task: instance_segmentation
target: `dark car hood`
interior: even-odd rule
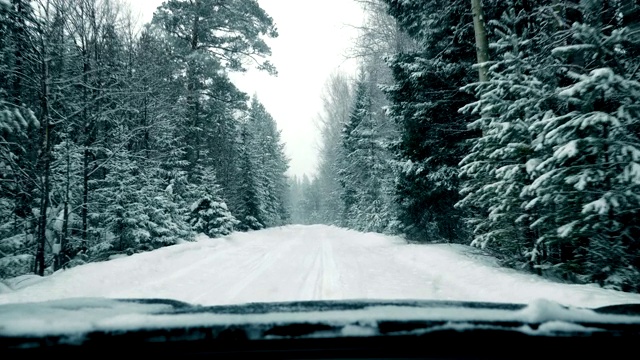
[[[84,298],[32,303],[0,305],[0,346],[4,348],[40,348],[60,345],[71,346],[84,346],[88,344],[111,344],[116,340],[126,341],[127,345],[142,343],[206,341],[210,344],[289,339],[370,338],[396,336],[418,336],[446,332],[463,333],[477,331],[506,332],[534,336],[578,336],[640,334],[640,305],[619,305],[596,309],[574,308],[543,300],[536,301],[529,304],[513,304],[443,301],[389,301],[383,300],[315,301],[277,303],[258,303],[218,306],[198,306],[167,299],[106,299]]]

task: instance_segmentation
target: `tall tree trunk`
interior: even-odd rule
[[[192,128],[187,131],[187,134],[191,134],[193,138],[187,140],[192,141],[189,158],[192,168],[194,170],[199,160],[200,142],[200,131],[198,131],[199,121],[200,100],[198,94],[198,79],[196,71],[197,66],[191,62],[195,61],[191,59],[188,64],[188,93],[189,99],[188,104],[192,122],[191,124]],[[195,7],[196,5],[195,17],[192,26],[192,35],[190,41],[191,55],[198,51],[199,41],[198,35],[200,26],[199,9],[201,5],[200,0],[195,0]]]
[[[488,67],[486,63],[489,61],[489,48],[488,44],[483,11],[482,2],[481,0],[471,0],[476,45],[477,61],[479,65],[478,72],[479,70],[479,81],[482,82],[488,81]]]
[[[26,29],[26,20],[28,12],[29,4],[25,4],[25,0],[14,0],[15,12],[13,13],[12,30],[12,41],[15,46],[14,56],[15,60],[12,77],[6,85],[10,85],[10,90],[8,93],[11,103],[17,107],[21,107],[25,101],[23,97],[24,93],[24,85],[22,81],[25,74],[25,58],[28,57],[26,45],[30,42]],[[35,233],[35,219],[33,218],[32,203],[34,188],[33,183],[21,176],[17,180],[19,189],[15,201],[14,213],[16,216],[14,223],[16,228],[20,226],[18,221],[24,221],[26,225],[25,236],[29,237],[31,235],[37,236]],[[24,149],[19,150],[18,163],[18,167],[25,169],[29,168],[33,159],[31,155],[34,153],[34,146],[30,143],[25,145]],[[29,134],[35,136],[33,132]]]
[[[144,93],[143,100],[143,113],[142,117],[143,119],[142,123],[144,131],[143,141],[142,148],[144,149],[145,159],[149,161],[151,153],[150,145],[150,141],[149,118],[149,108],[148,99],[149,95],[148,94],[149,90],[150,89],[146,88]]]
[[[15,44],[15,50],[14,54],[15,60],[13,80],[11,86],[11,100],[14,105],[19,106],[22,104],[22,77],[24,74],[24,58],[25,46],[27,43],[25,27],[26,6],[22,0],[18,0],[15,4],[16,7],[13,34],[13,40]]]
[[[82,249],[86,251],[88,244],[88,188],[89,166],[89,159],[90,153],[88,148],[90,144],[89,125],[89,117],[88,108],[89,104],[88,93],[88,75],[90,68],[86,46],[86,39],[83,39],[83,44],[84,48],[82,52],[83,56],[83,124],[85,140],[84,142],[83,163],[83,191],[82,210],[81,214],[82,218]]]
[[[38,236],[36,258],[36,274],[40,275],[44,275],[45,263],[46,225],[47,227],[47,211],[49,207],[50,175],[50,133],[49,122],[47,118],[45,118],[44,125],[44,143],[43,147],[44,175],[40,214],[39,232]]]
[[[50,173],[50,139],[49,102],[49,74],[46,43],[45,44],[44,34],[41,34],[41,112],[43,131],[43,142],[41,155],[43,160],[43,169],[44,175],[42,187],[39,229],[37,244],[36,259],[36,269],[35,273],[41,276],[44,275],[45,265],[45,249],[46,239],[47,211],[49,207]]]
[[[70,186],[71,165],[70,164],[70,144],[67,138],[66,149],[66,173],[65,196],[63,211],[63,219],[62,232],[60,242],[60,251],[56,256],[56,260],[54,266],[54,271],[61,269],[64,266],[66,254],[66,245],[68,237],[69,208]]]
[[[83,157],[83,192],[82,215],[82,249],[85,250],[88,248],[88,196],[89,188],[88,190],[89,168],[89,159],[90,153],[87,147],[88,146],[85,142],[85,147]]]

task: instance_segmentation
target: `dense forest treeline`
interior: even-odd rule
[[[242,71],[249,65],[274,74],[276,69],[265,59],[271,52],[264,40],[278,35],[273,21],[253,0],[197,1],[169,0],[157,9],[151,22],[139,31],[128,9],[111,0],[0,0],[0,278],[29,273],[39,274],[124,253],[129,254],[191,240],[197,232],[217,237],[238,230],[258,229],[288,223],[286,170],[288,165],[275,121],[256,97],[250,98],[231,83],[227,74],[232,71]]]
[[[352,55],[360,59],[360,73],[354,79],[338,73],[329,79],[324,97],[324,111],[318,116],[323,140],[319,170],[313,178],[292,179],[293,221],[304,223],[324,223],[366,231],[401,234],[414,241],[472,244],[493,252],[504,264],[571,281],[590,282],[625,291],[640,291],[640,2],[633,0],[423,0],[360,0],[368,16]]]
[[[286,179],[287,162],[275,121],[256,97],[250,98],[231,83],[228,73],[252,67],[275,74],[266,40],[278,35],[273,21],[254,0],[169,0],[156,10],[152,22],[138,31],[127,9],[110,0],[0,0],[0,278],[29,273],[42,274],[65,267],[188,241],[198,232],[217,236],[289,223],[323,223],[365,231],[403,235],[412,241],[468,243],[494,253],[503,264],[570,281],[595,283],[624,291],[640,291],[640,2],[636,0],[359,0],[367,16],[351,55],[359,59],[359,72],[354,76],[337,73],[328,79],[317,121],[323,139],[316,176]]]

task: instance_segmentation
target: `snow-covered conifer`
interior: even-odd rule
[[[640,83],[632,78],[621,60],[634,37],[627,27],[612,28],[593,20],[585,23],[575,22],[570,29],[571,43],[554,49],[554,53],[564,65],[570,84],[557,89],[557,97],[567,105],[560,113],[543,118],[532,126],[538,135],[534,144],[542,153],[532,169],[535,179],[527,189],[534,197],[527,206],[545,212],[532,225],[540,234],[538,241],[545,249],[557,249],[548,260],[575,274],[581,279],[623,289],[636,289],[640,280],[637,224],[640,212],[640,138],[637,131],[640,105]],[[586,12],[589,8],[585,5],[585,15],[594,15]]]

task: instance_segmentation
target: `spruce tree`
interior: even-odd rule
[[[328,79],[322,96],[323,104],[322,112],[318,115],[317,120],[321,138],[319,153],[319,161],[316,178],[323,194],[319,217],[322,224],[340,225],[342,221],[342,212],[343,208],[341,197],[342,190],[339,172],[343,165],[342,131],[349,118],[350,112],[353,105],[351,81],[343,73],[334,73]]]
[[[468,242],[468,229],[464,222],[464,212],[454,206],[459,200],[459,163],[468,151],[468,139],[478,135],[476,130],[466,128],[472,120],[471,115],[458,113],[458,109],[473,101],[473,97],[461,88],[477,80],[477,73],[473,67],[476,61],[475,45],[470,4],[467,0],[444,1],[440,0],[419,1],[385,0],[390,14],[397,20],[399,27],[415,41],[415,47],[392,57],[389,62],[394,80],[394,84],[384,87],[391,104],[388,108],[389,117],[399,126],[399,140],[393,145],[398,164],[397,201],[399,212],[398,220],[402,223],[402,231],[410,238],[421,241],[445,241]],[[505,3],[496,1],[485,2],[485,15],[490,18],[495,13],[501,13]]]
[[[221,197],[222,189],[217,183],[213,168],[209,167],[205,168],[201,167],[195,171],[197,175],[193,178],[193,184],[187,185],[187,198],[191,203],[187,216],[191,229],[197,233],[203,233],[208,236],[214,238],[229,235],[239,223],[229,210],[225,202]]]
[[[23,153],[24,149],[21,144],[27,141],[27,130],[31,127],[38,127],[39,123],[32,111],[23,107],[17,107],[7,102],[0,89],[0,222],[0,252],[2,256],[0,260],[0,278],[15,276],[29,272],[34,258],[33,246],[35,238],[25,231],[26,227],[24,221],[29,219],[29,214],[23,214],[19,212],[19,194],[24,190],[21,185],[25,179],[17,158],[17,154]]]
[[[533,125],[539,135],[534,142],[541,153],[532,172],[536,178],[527,190],[536,197],[528,205],[544,213],[533,225],[540,233],[539,243],[549,254],[547,261],[552,264],[558,264],[565,274],[574,274],[580,279],[627,290],[637,288],[640,272],[637,252],[638,246],[636,226],[639,216],[638,178],[640,138],[637,131],[640,102],[640,83],[630,78],[624,63],[618,59],[632,40],[630,29],[605,25],[606,13],[592,12],[594,3],[584,2],[582,9],[585,22],[574,22],[571,28],[571,44],[554,49],[554,54],[567,64],[566,73],[569,85],[557,89],[557,97],[569,105],[552,116],[547,116]]]
[[[488,80],[468,85],[465,89],[474,90],[478,100],[463,107],[460,111],[482,116],[468,126],[482,136],[471,140],[471,151],[461,162],[460,176],[464,181],[460,191],[463,198],[455,205],[465,210],[469,216],[468,220],[473,229],[472,245],[495,251],[508,263],[527,262],[533,267],[537,259],[535,253],[535,235],[529,227],[533,216],[524,206],[530,197],[522,194],[524,187],[532,182],[526,166],[534,158],[532,124],[550,110],[548,99],[552,90],[551,86],[545,84],[541,72],[546,72],[545,61],[539,53],[549,38],[539,32],[541,24],[546,24],[544,14],[537,9],[528,9],[520,7],[511,7],[499,19],[488,24],[498,38],[492,45],[494,59],[487,68]]]
[[[377,122],[381,119],[373,108],[371,96],[364,73],[362,73],[356,85],[355,103],[350,117],[343,130],[342,155],[341,163],[342,167],[339,171],[341,184],[343,188],[342,197],[344,205],[344,224],[351,228],[365,231],[382,232],[387,230],[393,219],[393,213],[390,207],[389,187],[385,182],[391,172],[388,160],[384,136],[381,132],[383,126]]]
[[[359,190],[363,187],[362,178],[357,176],[359,171],[366,171],[364,164],[358,164],[359,158],[355,154],[358,149],[359,143],[356,132],[361,123],[369,116],[370,104],[365,82],[361,78],[356,85],[355,96],[355,101],[348,121],[344,126],[342,130],[342,149],[340,163],[341,167],[338,172],[342,189],[341,198],[343,206],[342,213],[342,226],[355,228],[354,220],[357,209],[358,198],[357,198]]]
[[[256,144],[255,123],[248,117],[243,124],[242,133],[242,148],[240,170],[239,189],[241,196],[237,217],[240,222],[239,229],[244,231],[261,229],[265,227],[265,223],[263,211],[264,192],[263,191],[263,170],[259,162],[259,149]]]

